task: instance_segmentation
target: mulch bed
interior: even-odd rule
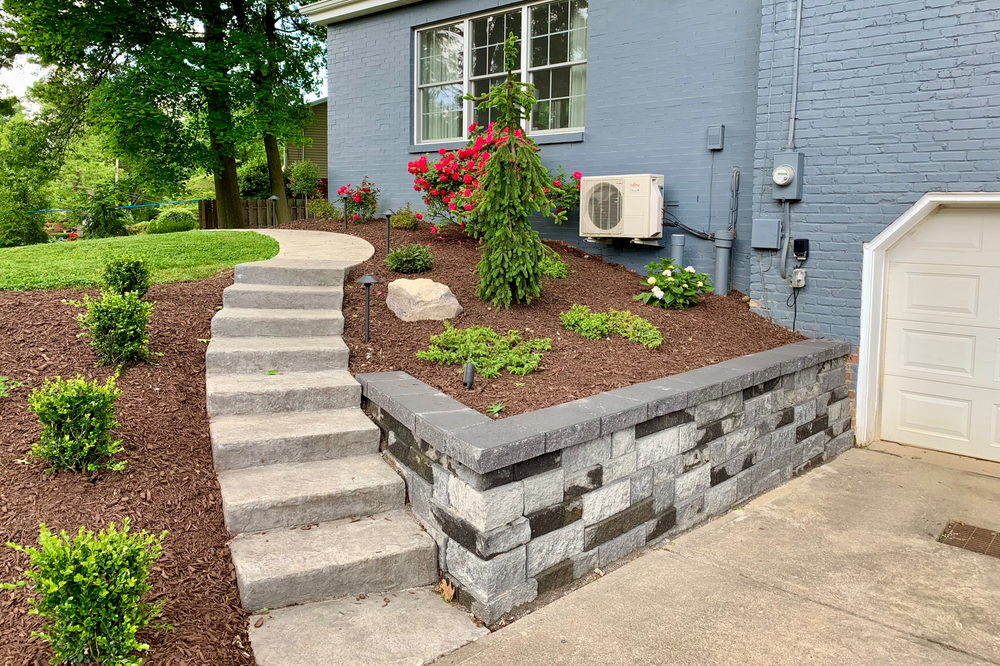
[[[108,368],[95,368],[95,357],[85,342],[76,338],[76,307],[60,303],[65,298],[79,299],[84,292],[72,290],[20,292],[0,292],[0,374],[27,384],[0,401],[0,541],[36,545],[39,524],[73,533],[81,525],[95,530],[128,516],[134,528],[156,533],[168,530],[163,553],[151,576],[154,600],[166,600],[162,619],[175,627],[171,630],[144,631],[141,638],[152,646],[143,661],[145,665],[253,665],[247,634],[247,614],[241,609],[223,521],[220,491],[214,474],[205,403],[204,358],[211,318],[222,303],[221,290],[232,282],[232,270],[206,280],[153,286],[148,297],[156,303],[150,323],[151,349],[164,354],[152,364],[127,367],[117,383],[123,392],[118,404],[119,437],[124,438],[126,470],[86,475],[64,473],[45,475],[40,461],[24,461],[39,430],[37,419],[27,410],[27,395],[46,378],[82,373],[89,379],[107,377]],[[0,665],[19,666],[48,664],[52,654],[45,642],[29,635],[40,627],[40,619],[27,614],[26,591],[0,592]],[[0,581],[16,580],[27,564],[27,558],[0,545]]]
[[[734,291],[726,297],[707,295],[686,312],[643,305],[631,297],[643,291],[639,276],[618,264],[608,264],[567,244],[547,241],[570,266],[569,278],[545,280],[543,295],[529,305],[497,311],[477,301],[474,270],[479,259],[477,244],[452,225],[440,228],[438,234],[431,234],[426,223],[417,231],[391,230],[392,248],[409,243],[430,244],[436,265],[430,272],[409,276],[392,273],[385,264],[385,224],[384,220],[349,225],[346,232],[369,240],[376,249],[375,256],[352,273],[351,280],[370,272],[382,283],[372,288],[371,344],[364,344],[364,289],[357,285],[345,290],[344,314],[346,319],[345,340],[351,349],[350,369],[353,374],[403,370],[480,412],[501,401],[505,406],[499,417],[515,415],[682,372],[805,339],[751,312],[742,294]],[[539,371],[523,377],[504,374],[490,381],[477,376],[473,392],[464,390],[458,366],[441,366],[417,359],[414,352],[427,348],[430,335],[444,330],[440,322],[403,323],[385,305],[388,283],[398,278],[428,278],[449,286],[466,312],[453,322],[456,326],[483,325],[502,333],[517,329],[524,338],[552,338],[552,349],[545,353]],[[575,304],[584,304],[596,311],[629,310],[650,320],[662,333],[665,341],[659,350],[650,350],[617,337],[591,342],[563,328],[558,315]],[[343,222],[300,220],[284,227],[344,233]]]

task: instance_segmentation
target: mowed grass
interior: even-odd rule
[[[106,258],[123,253],[145,257],[157,283],[193,280],[208,277],[221,270],[231,268],[239,263],[269,259],[278,253],[278,242],[269,237],[249,231],[195,231],[122,237],[86,241],[60,242],[21,247],[0,249],[0,290],[27,290],[98,285]]]

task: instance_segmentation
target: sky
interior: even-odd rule
[[[26,91],[42,74],[41,66],[28,62],[27,56],[21,54],[15,58],[14,66],[10,69],[0,70],[0,83],[4,88],[2,95],[14,95],[23,100]]]

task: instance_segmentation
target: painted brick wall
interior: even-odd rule
[[[587,174],[662,173],[666,178],[666,200],[677,203],[667,209],[691,227],[709,230],[708,196],[711,156],[706,147],[706,128],[717,123],[726,125],[726,149],[715,156],[711,228],[725,228],[729,209],[729,183],[733,166],[743,170],[738,231],[741,237],[734,266],[734,285],[745,292],[749,288],[748,245],[751,211],[752,169],[757,93],[757,45],[760,33],[760,6],[758,0],[676,0],[590,0],[587,116],[584,142],[543,146],[542,157],[547,166],[563,165],[568,171],[579,170]],[[333,184],[359,181],[367,173],[382,189],[387,206],[418,200],[406,168],[412,136],[412,29],[417,26],[482,11],[509,3],[492,0],[435,0],[331,26],[329,30],[329,125],[330,177]],[[569,240],[609,259],[638,269],[656,255],[658,250],[607,247],[580,243],[575,225],[558,228],[548,222],[538,226],[547,236]],[[701,271],[712,272],[713,244],[688,237],[688,259]],[[669,250],[669,234],[677,230],[667,227],[663,243]]]
[[[796,147],[805,155],[804,196],[792,209],[792,236],[811,240],[807,286],[798,300],[798,328],[807,335],[858,342],[862,247],[928,191],[1000,191],[1000,43],[1000,0],[804,0]],[[779,208],[769,197],[773,153],[783,148],[787,136],[795,10],[795,0],[763,0],[753,211],[754,217],[779,217]],[[755,252],[751,260],[751,297],[780,324],[791,325],[792,309],[785,304],[791,290],[778,276],[777,253]]]

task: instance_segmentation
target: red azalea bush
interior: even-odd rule
[[[380,191],[374,184],[369,182],[368,177],[365,176],[360,186],[353,187],[348,184],[338,189],[337,194],[344,200],[345,214],[356,223],[366,222],[374,218],[378,211],[378,195]]]
[[[567,175],[560,164],[556,177],[552,180],[547,195],[558,213],[563,212],[567,213],[579,207],[582,173],[578,171],[571,175]],[[555,223],[561,223],[561,219],[557,218]]]

